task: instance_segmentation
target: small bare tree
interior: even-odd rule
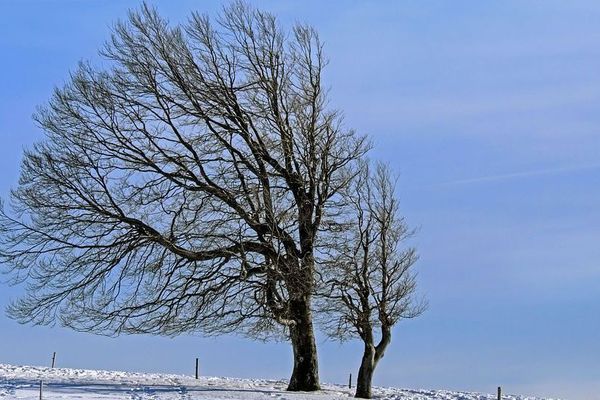
[[[320,305],[324,313],[323,322],[326,332],[333,338],[342,340],[357,336],[364,342],[364,350],[357,380],[356,397],[371,398],[371,382],[376,367],[392,340],[392,328],[399,320],[416,317],[426,310],[426,302],[415,300],[416,276],[412,269],[418,257],[414,248],[401,249],[402,242],[412,234],[398,210],[398,203],[395,193],[395,183],[385,165],[378,164],[373,171],[366,163],[348,190],[346,197],[351,210],[347,234],[342,236],[335,248],[337,256],[330,258],[334,265],[328,269]]]
[[[25,153],[19,185],[12,193],[12,212],[5,209],[0,213],[0,263],[8,265],[16,281],[27,280],[27,294],[10,307],[9,314],[23,323],[50,324],[56,321],[78,330],[104,334],[139,333],[174,335],[195,330],[212,335],[232,331],[262,338],[286,336],[293,346],[294,366],[288,390],[318,390],[319,382],[311,303],[316,279],[316,252],[328,231],[334,230],[338,198],[353,176],[353,165],[369,148],[364,138],[343,127],[339,112],[329,109],[321,78],[326,62],[318,36],[312,28],[297,24],[289,34],[283,31],[274,17],[238,1],[225,9],[215,24],[201,14],[193,14],[186,25],[172,27],[147,5],[129,15],[129,21],[116,24],[113,35],[101,53],[104,65],[94,66],[83,62],[68,82],[35,117],[47,138]]]

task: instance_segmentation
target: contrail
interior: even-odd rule
[[[574,166],[534,170],[486,176],[450,181],[431,185],[431,187],[438,187],[459,185],[483,183],[506,180],[522,178],[560,173],[581,171],[600,168],[600,163],[594,163],[596,164],[578,165]]]

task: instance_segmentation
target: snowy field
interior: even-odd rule
[[[43,399],[96,400],[120,400],[124,399],[139,400],[207,400],[232,399],[255,400],[303,400],[307,399],[322,400],[346,399],[353,396],[350,389],[337,385],[323,385],[323,390],[316,393],[291,393],[285,391],[286,383],[282,381],[203,377],[197,380],[190,376],[161,374],[154,374],[88,370],[19,366],[0,364],[0,400],[17,399],[39,399],[39,381],[43,379]],[[390,388],[374,388],[374,397],[383,400],[427,400],[431,399],[458,400],[496,400],[495,395],[477,393],[442,391],[413,390]],[[542,400],[533,397],[506,395],[502,400]]]

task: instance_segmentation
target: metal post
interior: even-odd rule
[[[195,369],[195,378],[198,379],[199,377],[199,360],[200,359],[196,358]]]
[[[497,389],[497,400],[501,400],[502,398],[501,389],[500,385]]]
[[[52,368],[56,367],[55,366],[56,352],[53,352],[52,363]]]
[[[348,386],[351,390],[352,386],[352,374],[350,373],[349,377],[349,381]]]

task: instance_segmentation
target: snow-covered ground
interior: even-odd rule
[[[353,395],[351,389],[338,385],[323,385],[323,390],[316,393],[293,393],[285,391],[286,383],[282,381],[227,378],[203,377],[197,380],[190,376],[109,371],[19,366],[0,364],[0,399],[39,399],[39,381],[43,380],[43,399],[116,400],[128,399],[135,400],[207,400],[232,399],[255,400],[326,400],[347,399]],[[496,395],[464,392],[414,390],[390,388],[375,388],[374,394],[377,399],[402,400],[496,400]],[[506,395],[502,400],[541,400],[533,397]]]

